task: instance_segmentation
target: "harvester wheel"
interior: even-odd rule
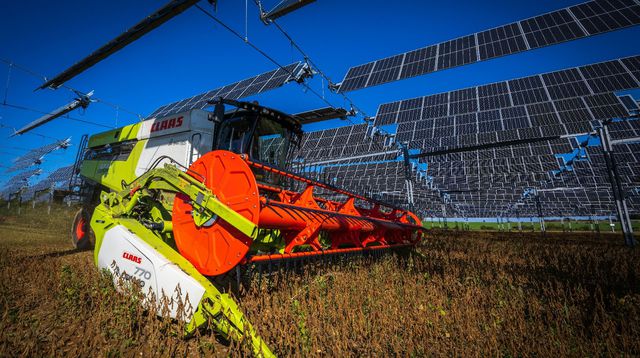
[[[93,244],[92,235],[93,234],[89,224],[90,222],[90,216],[88,212],[83,208],[76,212],[71,229],[71,235],[72,243],[76,249],[82,250],[86,250],[91,248]]]

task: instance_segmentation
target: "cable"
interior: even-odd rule
[[[46,81],[46,77],[26,67],[20,65],[12,61],[5,58],[0,57],[0,61],[5,63],[10,66],[12,66],[25,72],[44,81]]]
[[[206,15],[215,21],[244,42],[262,55],[277,66],[293,76],[294,74],[279,63],[265,52],[249,41],[247,36],[244,37],[239,33],[197,4],[195,6]],[[309,86],[308,84],[301,82],[300,84],[330,107],[334,108],[336,107],[323,96]],[[331,82],[329,78],[323,73],[319,69],[297,45],[291,39],[291,43],[305,56],[305,61],[308,61],[327,81]],[[340,94],[348,100],[352,108],[358,111],[366,117],[366,113],[356,107],[350,99],[343,94]],[[352,125],[356,125],[350,118],[346,117],[346,118]]]
[[[296,48],[304,57],[306,61],[312,65],[317,71],[328,83],[330,89],[334,83],[328,75],[323,71],[319,67],[316,63],[311,60],[311,59],[306,53],[293,39],[274,19],[269,21],[288,39],[292,46]],[[345,93],[336,93],[341,96],[348,102],[353,109],[360,113],[365,117],[368,117],[366,113],[354,104],[354,103]]]
[[[294,75],[290,70],[286,68],[273,58],[250,41],[246,39],[239,33],[213,15],[196,3],[195,7],[234,35],[252,48],[270,61],[281,69],[287,72],[289,75],[294,76]],[[328,101],[307,84],[304,82],[299,83],[316,96],[330,107],[334,108],[334,106]]]
[[[35,132],[31,131],[27,132],[23,134],[29,134],[41,137],[42,138],[52,139],[58,141],[62,141],[62,139],[57,138],[49,136]],[[0,128],[6,128],[15,131],[15,128],[0,123]]]
[[[47,112],[32,108],[24,106],[16,105],[8,103],[1,103],[0,106],[8,107],[26,111],[29,111],[41,114],[47,115],[51,115],[54,113]],[[99,126],[104,128],[113,129],[114,127],[102,124],[92,121],[75,118],[68,115],[65,115],[60,118],[66,118],[78,122]]]
[[[23,151],[31,151],[32,149],[25,148],[12,146],[0,146],[0,148],[7,149]]]
[[[42,80],[46,82],[47,80],[46,76],[38,73],[24,66],[18,64],[8,59],[0,57],[0,61],[6,63],[10,70],[13,66],[14,67],[37,78]],[[142,115],[133,111],[127,109],[121,106],[107,101],[99,98],[92,98],[93,101],[101,103],[123,111],[136,116],[141,120],[143,119]],[[65,84],[64,83],[61,87],[71,91],[78,95],[82,95],[86,96],[87,94]],[[5,94],[4,103],[6,103],[7,96],[10,77],[7,81],[7,89],[5,90]],[[11,73],[9,72],[9,77]]]

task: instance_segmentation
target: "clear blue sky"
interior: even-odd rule
[[[483,1],[353,1],[319,0],[278,21],[334,81],[340,81],[349,67],[390,55],[465,35],[578,3],[580,1],[509,1],[505,0]],[[95,96],[146,116],[161,105],[230,83],[275,68],[271,63],[193,7],[69,82],[71,86],[83,91],[95,90]],[[53,76],[97,48],[164,4],[165,0],[103,2],[24,0],[3,2],[0,14],[0,55],[48,76]],[[377,107],[381,103],[519,77],[636,54],[640,27],[615,32],[353,92],[348,95],[369,115],[374,115]],[[41,83],[35,78],[14,69],[7,95],[7,102],[50,111],[70,101],[74,94],[64,89],[32,92]],[[301,58],[277,30],[258,21],[256,6],[249,0],[248,38],[284,64]],[[323,103],[297,84],[290,85],[255,97],[263,104],[293,113],[322,107]],[[9,139],[10,129],[0,128],[0,160],[5,166],[22,150],[14,148],[33,148],[52,141],[28,134]],[[132,123],[137,120],[134,116],[95,102],[85,112],[77,111],[72,116],[112,126]],[[95,133],[105,129],[61,118],[34,131],[58,138],[71,137],[75,144],[83,133]],[[219,0],[217,17],[244,33],[245,0]],[[36,118],[39,114],[0,107],[0,124],[18,128]],[[42,168],[47,170],[72,163],[76,146],[48,157]],[[0,102],[4,99],[8,68],[0,63]],[[345,105],[339,97],[329,95],[328,99],[337,106]],[[322,92],[320,80],[310,82],[315,89]],[[9,176],[0,167],[0,184]],[[268,6],[275,4],[277,0],[266,0]]]

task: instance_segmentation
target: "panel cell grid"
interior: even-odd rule
[[[424,106],[422,114],[422,118],[433,118],[445,116],[449,115],[448,110],[449,93],[443,93],[424,97]]]
[[[592,90],[596,93],[602,93],[623,90],[633,88],[637,86],[636,82],[632,77],[628,76],[628,73],[621,63],[616,61],[611,61],[606,63],[602,63],[584,66],[580,68],[580,71],[586,80]]]
[[[625,118],[630,115],[626,109],[614,94],[610,93],[611,94],[602,94],[584,97],[584,99],[595,119],[602,120],[607,120],[615,118]]]
[[[449,93],[449,113],[453,115],[474,112],[478,110],[478,108],[475,88],[469,88],[467,89],[453,91]]]
[[[566,9],[562,9],[554,12],[542,15],[529,19],[521,21],[521,25],[530,48],[536,48],[571,40],[586,36],[584,32]]]
[[[402,54],[386,58],[382,60],[376,61],[366,86],[373,86],[382,83],[390,82],[395,80],[398,78],[403,60],[405,54]]]
[[[459,66],[477,61],[477,48],[474,34],[444,42],[439,45],[438,68],[440,70]]]
[[[503,108],[511,106],[511,100],[509,95],[509,91],[506,82],[500,82],[478,87],[479,106],[481,111],[488,110]]]
[[[437,45],[434,45],[413,51],[407,52],[405,57],[400,76],[401,79],[418,76],[427,73],[435,71]]]
[[[366,87],[367,82],[371,72],[376,62],[371,62],[365,64],[350,68],[345,77],[340,87],[340,91],[347,92],[352,90]]]
[[[283,85],[292,78],[292,75],[296,73],[304,64],[297,62],[281,68],[274,70],[216,89],[185,99],[159,107],[146,118],[159,118],[169,116],[194,109],[203,109],[209,106],[208,102],[217,98],[222,97],[230,99],[238,99],[263,92]]]
[[[529,104],[548,101],[549,99],[545,90],[544,84],[539,76],[532,76],[519,79],[511,80],[507,82],[511,92],[511,97],[514,105],[518,105]]]
[[[517,23],[514,23],[477,33],[479,50],[480,56],[480,60],[484,60],[502,56],[527,50],[527,47],[522,33]]]
[[[576,17],[582,25],[591,35],[610,31],[640,23],[640,5],[633,0],[597,0],[577,5],[570,8],[570,10]]]
[[[591,93],[587,85],[582,78],[578,69],[570,69],[566,70],[543,74],[542,76],[545,84],[546,84],[550,97],[554,100],[578,97],[591,94]]]

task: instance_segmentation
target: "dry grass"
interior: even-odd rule
[[[373,262],[365,262],[296,275],[289,273],[256,282],[239,298],[241,306],[272,349],[280,356],[478,356],[551,356],[640,355],[640,254],[621,245],[621,238],[595,238],[560,235],[544,238],[512,234],[440,233],[426,242],[419,250],[424,256],[389,257]],[[181,325],[141,310],[135,295],[116,294],[109,280],[94,268],[91,253],[70,251],[67,236],[70,213],[60,208],[53,220],[28,212],[19,218],[3,217],[0,226],[0,356],[103,355],[190,355],[241,356],[247,353],[242,346],[220,344],[211,332],[203,332],[189,340],[181,339]],[[25,221],[38,222],[28,226]]]

